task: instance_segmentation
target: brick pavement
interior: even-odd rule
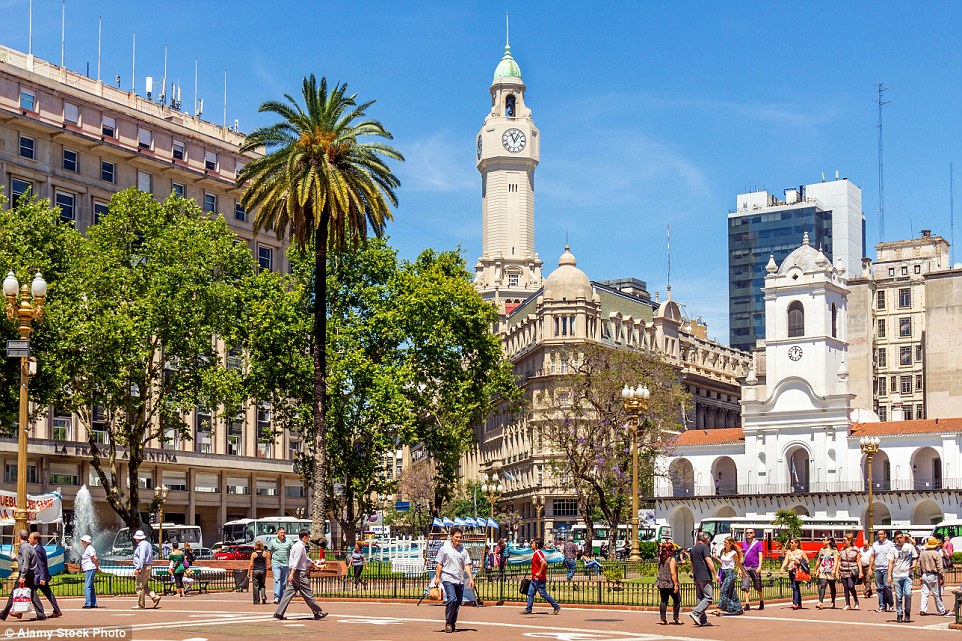
[[[462,608],[456,640],[465,641],[477,640],[520,641],[549,638],[558,641],[644,641],[662,639],[685,641],[690,639],[713,640],[777,639],[783,641],[820,639],[918,641],[956,638],[960,633],[948,629],[949,618],[919,617],[910,625],[895,623],[894,616],[867,611],[815,610],[813,602],[800,612],[778,605],[737,617],[712,617],[713,627],[697,628],[683,612],[684,626],[659,626],[657,612],[565,607],[559,616],[552,616],[549,609],[536,607],[534,616],[522,616],[519,604]],[[165,598],[158,610],[132,611],[133,597],[100,597],[98,610],[81,610],[82,599],[63,599],[64,617],[46,622],[52,627],[93,626],[99,625],[132,626],[132,641],[239,641],[264,638],[312,641],[320,635],[327,641],[421,641],[425,639],[449,639],[443,633],[443,606],[432,604],[319,601],[330,617],[315,622],[303,602],[295,600],[288,611],[289,621],[273,620],[273,604],[254,606],[248,594],[225,594]],[[3,638],[18,638],[16,630],[36,628],[39,623],[21,623],[9,618],[0,628]]]

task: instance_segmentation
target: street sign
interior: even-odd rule
[[[7,358],[24,358],[30,356],[30,344],[29,340],[21,339],[16,340],[8,340],[6,343]]]
[[[403,512],[410,511],[410,501],[396,501],[395,506],[395,511],[399,512]]]

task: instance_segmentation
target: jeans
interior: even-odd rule
[[[887,569],[875,569],[875,576],[876,588],[879,605],[879,609],[883,609],[893,606],[894,602],[891,585],[887,581]]]
[[[546,580],[532,579],[529,586],[525,611],[531,612],[536,594],[538,594],[555,609],[560,609],[560,606],[555,599],[548,594],[546,587]]]
[[[262,602],[266,602],[266,570],[253,570],[251,573],[251,588],[253,603],[258,604]]]
[[[711,581],[697,581],[696,579],[695,584],[696,596],[699,600],[691,614],[698,617],[702,623],[708,622],[705,612],[713,601],[713,585]]]
[[[272,564],[272,572],[274,580],[274,600],[277,601],[281,598],[285,590],[289,573],[289,565],[282,565]]]
[[[796,572],[794,569],[789,571],[789,576],[792,592],[792,605],[801,608],[802,601],[801,599],[800,582],[795,577]]]
[[[85,607],[95,607],[97,604],[96,595],[94,587],[94,581],[97,571],[96,569],[85,571],[84,591],[85,601]]]
[[[576,559],[565,559],[564,564],[567,570],[567,575],[566,577],[567,581],[572,581],[576,570]]]
[[[586,570],[591,569],[595,569],[595,576],[597,576],[604,567],[596,560],[593,559],[583,564]]]
[[[940,592],[939,579],[938,575],[933,573],[924,573],[921,578],[921,597],[920,612],[927,612],[929,595],[931,593],[935,601],[936,609],[939,615],[944,615],[945,609]]]
[[[459,611],[463,597],[464,587],[464,583],[456,583],[448,581],[442,581],[442,585],[445,597],[445,625],[455,629]]]
[[[911,611],[912,577],[893,577],[896,612],[898,617],[910,617]]]

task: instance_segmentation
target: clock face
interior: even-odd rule
[[[790,348],[788,352],[789,358],[793,361],[797,361],[801,359],[803,355],[802,347],[796,345]]]
[[[523,150],[526,144],[526,136],[520,129],[512,128],[505,131],[502,137],[502,143],[505,149],[512,153],[517,153]]]

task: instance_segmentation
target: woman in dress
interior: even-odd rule
[[[819,603],[815,606],[819,609],[824,609],[824,599],[826,592],[826,588],[829,588],[832,603],[830,608],[835,609],[836,591],[836,582],[839,577],[841,567],[840,556],[833,537],[827,535],[823,540],[823,545],[818,554],[816,561]]]
[[[782,566],[782,572],[787,570],[792,590],[792,604],[791,609],[796,610],[802,608],[800,585],[800,581],[797,576],[798,571],[803,569],[803,565],[807,565],[807,554],[801,549],[799,539],[793,538],[788,541],[788,549],[785,555]]]
[[[733,538],[729,537],[724,540],[724,547],[719,557],[716,557],[720,565],[721,583],[718,607],[712,612],[717,616],[722,614],[729,615],[741,615],[744,611],[736,587],[736,580],[740,582],[743,572],[741,551],[740,546],[736,544]]]
[[[845,545],[839,553],[840,563],[840,574],[846,604],[844,610],[859,609],[859,603],[856,585],[863,576],[861,560],[861,552],[854,542],[854,536],[850,534],[845,534]],[[850,602],[850,596],[854,601],[854,606]]]
[[[669,598],[672,600],[673,616],[672,624],[679,625],[683,623],[679,620],[680,610],[680,588],[677,567],[677,562],[674,556],[674,545],[670,542],[665,542],[660,545],[657,579],[656,584],[660,592],[660,604],[659,609],[661,621],[660,625],[667,625],[667,609]]]

